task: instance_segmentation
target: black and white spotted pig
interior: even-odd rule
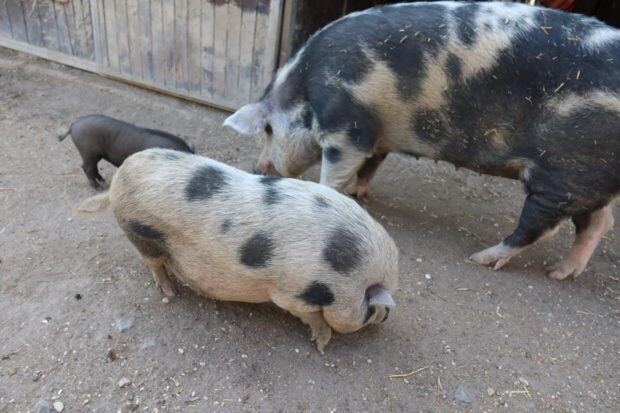
[[[79,118],[73,123],[65,134],[57,138],[61,141],[70,134],[75,145],[83,159],[83,170],[92,186],[97,189],[104,180],[99,174],[97,164],[103,158],[118,168],[128,156],[143,150],[157,147],[177,150],[191,153],[195,152],[193,145],[187,143],[182,139],[165,131],[140,127],[120,120],[103,115],[96,114]]]
[[[528,195],[516,230],[499,244],[471,256],[472,261],[499,269],[526,247],[554,231],[565,218],[571,217],[577,229],[576,243],[566,257],[548,270],[551,277],[558,279],[581,274],[603,234],[613,226],[612,203],[620,190],[620,32],[592,18],[514,3],[429,2],[378,7],[344,17],[319,31],[276,75],[258,102],[244,106],[223,123],[243,134],[268,133],[258,165],[263,172],[294,177],[322,158],[320,183],[362,196],[378,166],[390,151],[442,160],[486,174],[521,179]]]
[[[133,155],[126,160],[114,175],[108,192],[86,200],[79,210],[95,212],[110,204],[121,228],[140,253],[153,274],[154,279],[167,295],[174,295],[174,289],[168,275],[173,275],[196,291],[216,299],[258,303],[270,301],[298,317],[312,328],[312,337],[321,353],[331,336],[331,329],[341,333],[353,332],[369,324],[383,322],[394,304],[392,297],[398,283],[398,251],[393,241],[383,227],[353,200],[323,185],[292,179],[253,175],[204,157],[166,150],[152,149]]]

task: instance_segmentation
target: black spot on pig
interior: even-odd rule
[[[331,233],[327,243],[323,250],[323,257],[333,270],[343,274],[348,274],[360,267],[363,256],[363,252],[360,246],[361,239],[351,231],[343,227],[336,229]]]
[[[329,286],[323,283],[316,281],[314,281],[300,294],[297,297],[301,299],[310,305],[325,306],[331,305],[334,301],[334,295]]]
[[[302,116],[304,129],[305,128],[309,130],[312,129],[313,117],[314,116],[312,110],[309,106],[306,106]]]
[[[276,186],[278,182],[282,179],[281,177],[271,176],[264,176],[260,178],[260,183],[266,187],[265,192],[263,197],[263,201],[268,205],[272,205],[280,201],[283,197],[281,190]]]
[[[328,208],[329,206],[328,201],[327,203],[326,199],[321,196],[317,195],[315,195],[314,198],[314,204],[318,207],[322,209],[324,208]]]
[[[259,232],[254,235],[245,241],[240,250],[240,262],[249,267],[260,268],[267,267],[273,256],[275,243],[268,235],[263,232]]]
[[[225,173],[221,170],[213,166],[208,165],[204,165],[194,172],[194,174],[185,188],[185,193],[187,201],[193,201],[206,200],[217,194],[226,186],[228,179]]]
[[[462,73],[462,65],[461,60],[457,56],[452,53],[451,52],[448,56],[446,63],[446,69],[448,80],[451,82],[457,82],[460,80]]]
[[[323,150],[326,159],[331,163],[336,163],[340,161],[342,156],[341,150],[339,148],[333,147],[328,147]]]
[[[141,254],[148,257],[155,258],[167,255],[166,246],[166,237],[162,232],[152,227],[133,220],[129,220],[122,226],[128,238]]]
[[[144,238],[150,239],[158,242],[165,243],[165,237],[163,233],[152,227],[148,225],[142,224],[138,222],[130,219],[127,223],[128,228],[135,234]]]
[[[233,224],[232,220],[231,219],[227,219],[223,221],[220,228],[220,232],[223,234],[226,234],[231,228]]]
[[[376,312],[376,309],[374,305],[372,305],[367,308],[366,314],[364,319],[363,324],[366,324],[370,319]]]
[[[335,88],[326,86],[322,86],[313,91],[311,98],[313,102],[313,107],[319,107],[316,114],[321,129],[326,132],[345,132],[353,145],[362,152],[370,152],[375,144],[378,130],[378,123],[376,119],[376,114],[369,108],[359,102],[346,90],[342,88]]]
[[[479,8],[478,4],[468,4],[457,8],[453,11],[456,22],[456,29],[458,37],[464,44],[469,45],[475,43],[477,35],[476,30],[476,18]]]

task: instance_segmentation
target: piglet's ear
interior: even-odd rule
[[[395,307],[396,304],[393,299],[389,291],[382,287],[375,287],[368,290],[369,295],[369,305],[380,305],[390,307]]]
[[[264,131],[267,124],[268,111],[263,102],[256,102],[244,106],[226,119],[223,124],[224,127],[228,126],[235,130],[239,133],[245,135],[252,135]]]

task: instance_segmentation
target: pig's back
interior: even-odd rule
[[[199,291],[220,299],[254,301],[251,297],[234,295],[228,287],[251,281],[264,287],[265,283],[295,280],[300,286],[319,274],[324,276],[331,272],[346,271],[351,266],[351,273],[361,269],[356,260],[366,260],[369,265],[379,265],[373,255],[382,254],[388,249],[385,260],[394,259],[393,243],[385,231],[353,201],[326,187],[308,182],[251,175],[207,158],[164,150],[148,150],[132,156],[126,160],[116,173],[110,189],[112,207],[121,227],[126,227],[128,221],[137,220],[155,228],[166,236],[166,247],[180,277]],[[329,245],[341,239],[354,255],[348,262],[330,264]],[[363,283],[364,279],[353,281]]]

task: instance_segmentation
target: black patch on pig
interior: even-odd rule
[[[479,8],[478,4],[469,4],[456,8],[453,12],[456,23],[457,34],[460,40],[466,45],[471,45],[475,42],[477,37],[475,21]]]
[[[163,256],[167,254],[166,247],[166,237],[162,232],[152,227],[133,220],[129,220],[122,226],[128,238],[139,251],[143,255],[154,258]]]
[[[452,82],[457,82],[460,80],[462,73],[462,64],[459,57],[451,53],[448,56],[446,63],[446,69],[448,80]]]
[[[329,206],[329,204],[325,198],[321,196],[317,195],[314,196],[314,204],[320,208],[328,208]]]
[[[228,179],[225,173],[216,167],[208,165],[204,165],[195,171],[185,189],[185,193],[187,201],[194,201],[207,200],[221,191],[228,184]]]
[[[343,227],[336,229],[331,233],[327,243],[323,250],[323,257],[333,270],[343,274],[348,274],[360,267],[363,257],[363,252],[360,246],[361,239],[351,231]]]
[[[310,106],[306,106],[304,109],[303,116],[302,114],[303,124],[304,128],[308,130],[312,129],[313,115],[314,117],[312,110]]]
[[[314,281],[300,294],[297,297],[301,299],[310,305],[325,306],[331,305],[334,301],[335,297],[329,286],[323,283],[316,281]]]
[[[357,101],[346,89],[329,86],[321,86],[314,90],[311,99],[316,100],[314,106],[319,107],[316,114],[321,129],[326,132],[342,132],[346,133],[349,139],[354,146],[362,152],[369,153],[374,146],[377,137],[378,127],[375,112],[366,106]]]
[[[263,201],[268,205],[272,205],[278,202],[283,198],[283,194],[277,186],[277,183],[283,178],[275,176],[264,176],[260,178],[260,183],[265,186],[265,192],[263,197]]]
[[[342,156],[341,150],[339,148],[333,147],[328,147],[323,150],[323,152],[327,160],[331,163],[336,163],[340,161]]]
[[[254,235],[245,241],[240,250],[240,262],[247,266],[257,268],[263,268],[268,266],[269,262],[273,256],[275,243],[268,235],[263,232],[259,232]]]
[[[231,228],[233,224],[232,220],[231,219],[227,219],[223,221],[220,228],[220,232],[223,234],[226,234]]]
[[[366,314],[364,319],[363,324],[366,324],[372,316],[376,313],[376,309],[374,305],[369,305],[367,309]]]

